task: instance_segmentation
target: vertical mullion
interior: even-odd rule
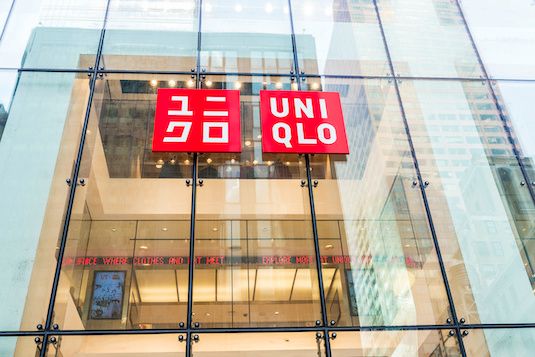
[[[466,356],[466,353],[463,342],[458,319],[450,286],[448,280],[445,266],[440,249],[428,200],[425,190],[425,188],[415,150],[407,119],[406,114],[401,96],[390,51],[386,37],[378,5],[377,0],[373,0],[373,2],[380,31],[388,62],[389,67],[394,85],[398,102],[410,149],[415,171],[419,185],[431,234],[439,265],[452,317],[453,323],[452,329],[455,328],[459,348],[462,356]]]
[[[45,324],[45,332],[49,331],[53,320],[54,308],[60,276],[67,238],[77,185],[78,177],[82,159],[84,146],[88,127],[98,72],[98,66],[100,62],[105,31],[109,7],[111,0],[107,0],[103,23],[101,31],[94,65],[90,72],[91,76],[90,83],[90,90],[83,123],[81,133],[77,156],[74,165],[70,187],[67,207],[65,215],[54,275],[52,287]],[[48,343],[48,334],[45,333],[42,350],[39,356],[45,357]]]
[[[305,155],[306,169],[306,176],[308,191],[312,226],[316,265],[318,278],[319,292],[320,302],[322,314],[322,323],[324,336],[325,350],[326,357],[331,357],[330,342],[328,327],[325,296],[322,273],[319,243],[317,227],[317,223],[315,211],[315,207],[313,193],[313,187],[311,175],[310,158],[308,154]]]
[[[2,40],[6,30],[12,13],[15,5],[15,0],[12,0],[11,5],[8,11],[4,24],[0,33],[0,43]]]
[[[190,237],[188,275],[188,290],[187,309],[186,332],[186,343],[185,356],[188,357],[192,356],[192,328],[193,288],[194,270],[195,266],[194,262],[195,254],[195,237],[196,205],[198,157],[198,153],[194,153],[193,155],[191,204],[190,221]],[[201,82],[200,78],[201,66],[200,62],[202,34],[202,12],[203,0],[198,0],[198,21],[197,40],[196,63],[195,68],[192,68],[192,77],[194,77],[196,82],[196,88],[201,90]]]
[[[192,339],[191,341],[192,317],[193,281],[194,275],[194,260],[195,226],[196,200],[197,180],[198,154],[194,152],[193,156],[192,179],[191,207],[190,226],[190,239],[188,267],[188,289],[187,312],[187,318],[186,329],[187,333],[186,344],[186,356],[188,357],[192,355],[191,349]]]
[[[523,161],[520,155],[520,151],[517,146],[516,142],[512,136],[512,130],[508,124],[504,113],[492,84],[492,80],[489,76],[485,66],[478,50],[474,39],[465,17],[463,10],[458,0],[454,0],[462,20],[463,24],[470,41],[475,54],[488,86],[494,104],[499,113],[500,119],[502,121],[502,125],[507,135],[508,140],[513,150],[513,152],[518,163],[523,177],[533,202],[535,203],[535,188],[530,184],[532,180],[530,178],[528,174]]]
[[[309,154],[305,155],[306,171],[306,178],[308,190],[309,202],[314,245],[316,269],[317,276],[322,319],[322,329],[325,348],[325,357],[331,357],[330,338],[328,328],[328,321],[326,309],[325,293],[323,287],[323,281],[321,260],[320,255],[319,240],[317,228],[317,224],[313,194],[310,161]],[[288,5],[291,28],[291,34],[294,65],[295,79],[297,82],[297,87],[299,91],[302,90],[301,77],[305,73],[301,73],[299,66],[297,51],[292,6],[292,1],[288,0]]]

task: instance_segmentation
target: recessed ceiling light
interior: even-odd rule
[[[168,231],[168,228],[166,227],[162,227],[161,230],[164,231]]]
[[[325,248],[328,249],[332,249],[333,247],[333,245],[332,244],[329,244],[325,245]]]
[[[169,80],[168,83],[169,87],[175,87],[176,85],[176,81],[174,80]]]
[[[217,227],[213,227],[212,230],[212,231],[217,232],[218,230],[218,228]]]
[[[205,83],[207,87],[211,87],[212,85],[212,81],[208,81],[210,80],[206,81]]]
[[[150,84],[152,87],[156,87],[158,85],[158,81],[156,79],[152,79],[150,82]]]
[[[115,232],[118,230],[115,228],[110,229],[114,232]]]
[[[277,311],[274,312],[275,315],[279,315],[279,312]]]
[[[144,245],[142,245],[138,248],[143,249],[145,249],[143,250],[148,249],[148,247]]]
[[[253,165],[257,165],[258,163],[258,161],[257,160],[253,160]]]
[[[246,140],[244,144],[246,145],[244,146],[250,146],[251,145],[251,141],[247,140]]]
[[[209,164],[212,163],[212,159],[211,158],[207,158],[206,162]]]
[[[285,166],[289,166],[290,164],[290,163],[288,160],[285,164],[287,165]]]
[[[238,81],[236,81],[234,85],[235,89],[240,89],[241,87],[241,83]]]

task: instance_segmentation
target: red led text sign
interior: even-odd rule
[[[310,153],[345,154],[349,153],[339,94],[335,92],[291,91],[276,91],[262,90],[260,94],[260,104],[262,135],[262,151],[268,153]]]
[[[76,266],[92,266],[109,265],[113,266],[132,265],[144,266],[155,265],[172,265],[185,266],[189,264],[189,257],[185,256],[80,256],[76,257],[65,257],[63,261],[63,265]],[[315,257],[307,255],[297,256],[283,255],[285,256],[274,256],[270,255],[262,256],[196,256],[194,262],[197,265],[232,265],[247,264],[273,266],[311,265],[315,263]],[[365,268],[380,265],[403,265],[413,268],[422,266],[422,262],[409,256],[371,255],[352,256],[344,255],[334,255],[332,256],[320,256],[320,261],[325,264],[348,264]]]
[[[152,150],[156,152],[241,152],[240,103],[239,90],[205,90],[164,88],[166,89],[158,89],[154,127],[154,133]]]

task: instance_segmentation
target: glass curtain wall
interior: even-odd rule
[[[205,0],[11,0],[0,3],[0,245],[0,282],[0,351],[2,356],[273,356],[531,356],[535,338],[535,185],[532,100],[535,90],[530,52],[533,35],[531,0],[512,0],[510,17],[500,1],[414,0],[310,0],[227,1]],[[157,89],[163,88],[240,90],[241,154],[155,153],[151,150]],[[336,91],[340,95],[349,145],[350,155],[262,154],[259,91],[264,90]]]

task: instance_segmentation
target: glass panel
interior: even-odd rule
[[[17,357],[38,356],[39,351],[36,344],[34,340],[35,338],[39,337],[42,342],[44,336],[22,336],[20,337],[0,337],[0,355],[8,357]]]
[[[107,69],[187,71],[196,67],[198,27],[198,10],[196,0],[149,1],[143,0],[111,0],[110,4],[102,53],[101,66]]]
[[[386,356],[453,357],[461,356],[458,346],[456,336],[449,336],[448,330],[417,330],[412,331],[384,331],[340,332],[336,338],[331,343],[332,357]]]
[[[185,350],[185,342],[179,343],[177,334],[153,334],[149,335],[138,334],[134,335],[116,335],[90,336],[60,336],[56,345],[49,345],[47,353],[47,357],[54,357],[58,356],[67,357],[90,356],[127,356],[131,357],[146,356],[158,356],[167,357],[184,356]]]
[[[0,126],[4,128],[0,143],[0,235],[3,244],[0,253],[0,286],[5,287],[0,290],[0,330],[35,330],[37,323],[44,323],[56,262],[56,244],[62,228],[63,216],[69,189],[64,180],[70,176],[79,141],[79,134],[86,110],[89,88],[87,75],[70,73],[0,72],[0,79]],[[16,84],[16,89],[13,98],[10,92]]]
[[[204,357],[266,357],[270,356],[289,357],[314,356],[321,357],[325,356],[323,343],[318,343],[316,339],[315,333],[311,332],[301,333],[251,333],[223,334],[201,334],[199,337],[199,342],[193,345],[192,350],[195,356]]]
[[[386,0],[377,2],[396,74],[403,76],[452,77],[480,77],[482,73],[475,53],[466,31],[455,1],[445,0],[413,0],[409,2],[402,0]]]
[[[416,176],[394,85],[387,80],[362,80],[334,78],[307,78],[309,89],[340,92],[350,155],[315,155],[312,164],[312,176],[320,181],[314,193],[326,296],[328,317],[339,325],[388,325],[443,324],[449,316],[448,302],[438,262],[419,189],[412,184]]]
[[[531,328],[518,328],[516,329],[496,329],[474,330],[469,330],[469,335],[464,338],[465,348],[469,357],[488,357],[531,356],[533,353],[533,347],[535,344],[535,329]]]
[[[209,71],[247,72],[266,73],[289,73],[293,62],[293,54],[291,36],[291,30],[288,4],[287,0],[273,0],[268,3],[252,0],[248,0],[237,2],[232,0],[203,1],[203,13],[201,51],[201,65]]]
[[[106,8],[106,0],[82,0],[74,2],[68,2],[56,0],[26,0],[24,1],[16,1],[4,34],[0,43],[0,67],[13,68],[23,67],[40,68],[60,68],[64,69],[75,68],[87,68],[94,65]]]
[[[535,82],[523,82],[502,81],[493,84],[493,88],[504,111],[514,139],[529,176],[529,182],[535,190],[535,142],[532,137],[535,133],[535,120],[533,120],[533,98],[535,98]],[[535,253],[535,246],[530,250]]]
[[[520,184],[523,179],[500,118],[487,87],[480,82],[454,81],[404,81],[401,86],[401,92],[423,178],[430,183],[426,190],[458,315],[473,323],[497,323],[534,322],[535,304],[533,270],[533,247],[535,208],[527,187]]]
[[[191,206],[191,188],[186,186],[185,179],[190,177],[192,166],[186,154],[166,153],[151,153],[153,125],[157,88],[188,87],[188,77],[155,75],[130,75],[108,74],[104,79],[97,81],[80,173],[86,184],[77,188],[68,235],[55,310],[55,321],[64,329],[116,329],[177,328],[179,322],[186,320],[189,237],[189,225]]]
[[[204,182],[197,192],[195,236],[196,269],[194,274],[193,303],[194,322],[199,322],[202,327],[271,326],[314,326],[316,320],[321,319],[318,285],[311,228],[309,202],[307,189],[300,186],[301,179],[305,178],[304,160],[295,155],[263,155],[261,151],[259,107],[259,89],[291,88],[288,78],[258,77],[212,77],[204,84],[214,88],[240,88],[241,98],[242,154],[208,154],[199,156],[199,176]]]
[[[535,7],[532,0],[510,0],[506,2],[498,0],[472,0],[460,2],[479,52],[489,74],[495,78],[528,79],[535,79],[535,65],[532,59],[535,52]]]
[[[308,74],[318,74],[371,75],[382,76],[389,72],[387,59],[374,5],[372,0],[357,1],[339,0],[322,1],[315,0],[304,2],[295,2],[292,10],[300,70]]]

